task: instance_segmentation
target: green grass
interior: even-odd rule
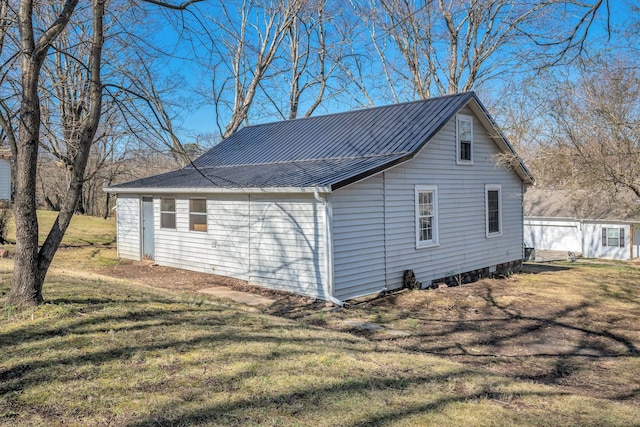
[[[62,241],[62,246],[95,246],[115,244],[115,220],[111,218],[105,220],[100,218],[82,215],[75,215],[72,220],[68,229]],[[38,211],[39,235],[39,243],[43,243],[57,216],[57,212],[40,210]],[[7,240],[15,242],[15,225],[12,219],[8,227]]]
[[[5,304],[12,264],[10,260],[0,260],[0,425],[116,425],[139,426],[172,425],[259,425],[271,426],[450,425],[487,426],[634,425],[640,417],[640,408],[631,402],[589,397],[554,386],[494,373],[493,366],[476,366],[401,348],[392,341],[375,341],[249,311],[244,307],[201,298],[145,290],[122,281],[70,271],[65,266],[51,270],[45,289],[46,305],[17,311]]]

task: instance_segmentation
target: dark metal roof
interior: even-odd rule
[[[360,158],[305,160],[257,165],[237,165],[218,167],[205,167],[197,168],[189,167],[163,174],[137,180],[111,187],[113,189],[148,188],[169,188],[177,190],[191,188],[261,188],[294,187],[298,188],[307,187],[329,187],[337,181],[348,180],[354,176],[353,171],[384,170],[388,164],[402,159],[403,155],[388,155]]]
[[[371,175],[413,157],[442,127],[452,117],[471,100],[479,101],[473,92],[468,92],[424,100],[321,116],[277,122],[245,127],[229,137],[181,170],[113,186],[109,190],[144,188],[239,188],[320,187],[335,189]]]

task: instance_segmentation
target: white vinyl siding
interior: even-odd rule
[[[333,211],[334,280],[334,296],[339,299],[346,299],[381,291],[386,287],[385,275],[384,200],[384,188],[383,175],[381,174],[361,182],[344,188],[332,194],[330,199]],[[413,222],[413,202],[407,209]]]
[[[252,196],[250,207],[250,236],[249,257],[251,261],[249,281],[267,287],[315,297],[324,297],[322,285],[325,277],[324,250],[324,216],[323,205],[311,196],[301,197],[282,196],[276,200],[269,196]]]
[[[206,200],[206,231],[196,232],[191,231],[191,201],[204,199],[190,199],[188,195],[176,197],[176,229],[163,229],[156,224],[155,262],[161,265],[233,277],[261,286],[320,298],[324,297],[323,286],[326,274],[324,255],[324,219],[323,206],[312,195],[302,196],[272,195],[209,195]],[[160,208],[158,199],[156,209]]]
[[[10,200],[11,196],[11,165],[10,160],[6,159],[0,159],[0,200]]]
[[[240,196],[230,195],[206,200],[208,212],[213,213],[207,216],[207,232],[190,232],[190,200],[188,196],[176,196],[176,229],[162,229],[156,226],[155,262],[161,265],[228,276],[248,280],[248,214],[249,210],[248,201],[248,196]]]
[[[118,195],[116,202],[116,216],[117,238],[117,254],[119,258],[137,260],[141,260],[141,224],[142,220],[141,215],[141,198],[137,195]]]
[[[582,246],[582,227],[579,221],[569,218],[560,218],[554,219],[536,218],[526,217],[524,223],[524,242],[525,246],[543,250],[556,250],[581,253],[583,249]]]
[[[383,173],[336,191],[332,197],[333,207],[335,270],[334,290],[338,298],[354,297],[378,291],[382,288],[395,289],[401,287],[403,270],[413,269],[418,280],[428,285],[433,280],[455,274],[522,259],[523,229],[522,201],[522,181],[515,172],[495,164],[494,158],[500,152],[478,120],[473,120],[474,149],[474,165],[462,168],[456,167],[456,118],[454,117],[430,140],[416,157]],[[437,187],[438,215],[438,246],[431,250],[416,249],[415,188],[420,185]],[[502,236],[490,239],[486,239],[485,202],[485,184],[499,183],[502,194]],[[354,198],[372,186],[376,183],[378,199],[370,197]],[[350,273],[352,265],[357,271],[366,266],[371,266],[366,279],[360,280],[358,273]],[[357,223],[358,229],[339,225]],[[466,107],[462,113],[469,115],[474,114]],[[345,263],[341,269],[338,263]]]

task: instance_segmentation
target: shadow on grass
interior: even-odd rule
[[[336,401],[348,399],[350,395],[366,395],[382,390],[396,390],[400,394],[403,390],[423,386],[432,387],[440,383],[444,389],[452,381],[463,381],[469,376],[476,376],[477,372],[462,370],[457,372],[399,379],[395,377],[369,378],[357,380],[345,380],[333,385],[322,387],[313,387],[291,393],[283,393],[255,398],[244,399],[225,404],[215,405],[200,409],[182,412],[178,404],[168,408],[163,408],[165,412],[177,415],[156,417],[127,424],[131,427],[148,427],[162,425],[196,425],[216,423],[223,425],[258,425],[264,420],[250,418],[242,413],[253,413],[261,409],[267,410],[272,407],[284,418],[294,417],[301,404],[312,405],[315,410],[322,411],[322,407]],[[350,422],[341,421],[340,426],[387,425],[418,414],[441,411],[450,405],[483,399],[494,400],[531,397],[550,397],[567,395],[562,392],[537,392],[503,393],[495,390],[507,382],[494,379],[490,386],[484,385],[480,391],[472,393],[451,392],[446,396],[434,399],[424,396],[427,403],[416,405],[407,404],[400,407],[396,405],[389,409],[381,406],[364,414],[357,420]]]
[[[494,294],[492,287],[488,286],[482,298],[485,302],[482,307],[476,307],[475,314],[461,307],[458,315],[429,316],[428,309],[416,316],[422,326],[420,331],[408,337],[380,337],[386,341],[391,341],[404,350],[445,357],[453,357],[458,361],[483,369],[494,366],[496,371],[511,378],[528,380],[549,385],[567,386],[578,393],[612,399],[620,398],[630,400],[638,399],[638,392],[629,380],[636,377],[640,372],[632,373],[636,361],[640,361],[640,352],[635,328],[627,328],[621,325],[632,324],[636,318],[633,313],[614,311],[617,321],[612,323],[608,314],[601,318],[593,315],[604,310],[596,298],[583,302],[554,309],[550,307],[539,310],[528,310],[529,304],[503,304]],[[626,370],[623,366],[632,368],[630,372],[619,378],[616,369]],[[590,377],[600,377],[597,385],[585,379],[585,373]],[[615,359],[622,362],[613,364]],[[375,333],[370,338],[375,339]]]
[[[0,394],[16,392],[51,381],[59,380],[56,368],[66,366],[100,365],[115,360],[127,360],[138,354],[171,349],[182,352],[198,347],[216,348],[229,342],[250,343],[262,343],[276,349],[280,345],[299,343],[301,348],[309,347],[302,354],[310,353],[314,345],[321,345],[327,340],[322,337],[309,336],[298,338],[282,336],[283,325],[279,323],[264,323],[243,312],[208,306],[132,310],[124,313],[100,315],[96,313],[79,317],[63,324],[53,325],[45,323],[23,327],[0,335],[0,353],[6,353],[18,343],[23,347],[35,342],[39,349],[29,347],[27,353],[52,352],[58,351],[69,353],[79,349],[64,339],[95,335],[97,340],[109,341],[109,333],[148,331],[143,342],[107,343],[108,348],[72,355],[14,364],[10,368],[0,369]],[[188,324],[197,329],[199,336],[180,340],[164,338],[167,328],[177,327],[182,328]],[[280,353],[276,351],[268,354],[265,359],[292,356],[295,352]],[[301,325],[287,323],[287,330],[306,329]],[[235,356],[253,359],[256,355],[235,352]],[[356,342],[356,338],[340,340],[343,345],[350,345]],[[137,301],[130,301],[124,304],[135,308]],[[238,327],[248,328],[249,332],[237,331]],[[167,305],[175,305],[175,302],[166,302]],[[62,340],[50,341],[59,336]],[[193,329],[188,326],[186,332]],[[171,330],[167,336],[172,336]]]

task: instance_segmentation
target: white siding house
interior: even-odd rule
[[[11,190],[12,186],[11,173],[11,161],[9,155],[4,155],[0,152],[0,200],[11,200]]]
[[[466,279],[485,274],[519,268],[523,253],[523,191],[533,178],[519,159],[513,168],[500,165],[495,158],[503,153],[518,157],[496,127],[473,92],[429,100],[243,128],[194,162],[195,166],[105,189],[118,194],[117,208],[119,257],[135,259],[152,256],[158,264],[240,278],[258,285],[337,302],[403,286],[403,272],[412,270],[423,285],[453,277]],[[145,201],[152,210],[146,211],[153,230],[145,234]]]
[[[522,208],[523,182],[513,171],[496,167],[495,158],[499,153],[499,149],[479,122],[474,119],[474,164],[456,165],[455,127],[453,117],[414,159],[371,178],[336,191],[331,197],[334,214],[334,243],[336,284],[340,284],[338,298],[347,299],[384,289],[395,289],[401,284],[404,270],[413,270],[418,280],[428,285],[435,280],[522,259]],[[416,187],[433,188],[437,195],[437,242],[434,246],[417,247],[415,219]],[[487,185],[494,185],[502,191],[502,224],[499,236],[486,236],[485,189]],[[463,109],[464,114],[473,115],[469,109]]]
[[[630,221],[576,219],[572,218],[525,217],[525,245],[537,249],[573,252],[587,258],[596,258],[620,260],[628,260],[640,257],[640,222]]]
[[[585,192],[573,192],[532,189],[526,193],[525,202],[524,237],[525,246],[541,250],[549,250],[573,252],[587,258],[597,258],[621,260],[640,258],[640,217],[635,212],[634,206],[639,203],[632,199],[629,204],[621,203],[617,207],[610,203],[603,202],[599,203],[589,200]]]

